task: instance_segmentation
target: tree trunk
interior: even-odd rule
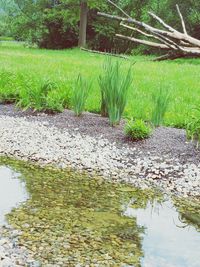
[[[79,37],[79,41],[78,43],[79,47],[85,47],[86,45],[86,40],[87,24],[87,15],[88,9],[87,0],[81,0],[80,7],[80,20]]]

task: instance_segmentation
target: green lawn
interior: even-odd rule
[[[183,60],[160,62],[152,62],[151,57],[143,56],[135,56],[130,59],[137,63],[133,66],[134,81],[133,85],[130,89],[127,107],[124,116],[142,118],[146,120],[151,118],[152,100],[152,93],[156,91],[160,85],[166,86],[170,88],[172,97],[171,103],[165,118],[165,124],[173,126],[182,127],[187,117],[191,115],[192,111],[195,106],[200,104],[200,60]],[[92,79],[93,83],[91,93],[87,102],[87,110],[97,113],[100,109],[100,94],[97,80],[100,73],[105,57],[106,56],[88,53],[77,49],[59,51],[49,50],[45,50],[30,48],[25,48],[22,44],[13,42],[0,42],[0,71],[8,71],[20,77],[22,74],[32,79],[49,79],[55,82],[61,87],[65,84],[69,88],[79,72],[88,79]],[[128,68],[129,62],[123,59],[118,59],[124,68]],[[17,82],[17,78],[13,83]]]

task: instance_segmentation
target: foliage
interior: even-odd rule
[[[44,110],[54,112],[61,112],[65,108],[69,107],[69,87],[64,83],[57,84],[48,79],[39,79],[35,77],[30,77],[29,75],[21,74],[15,74],[9,71],[1,70],[0,73],[0,103],[16,103],[16,105],[25,109],[32,108],[35,110],[40,111]]]
[[[101,90],[102,98],[102,103],[105,103],[106,109],[108,113],[109,119],[112,126],[119,124],[127,102],[128,89],[130,88],[132,81],[132,67],[131,65],[126,73],[122,72],[122,68],[119,61],[113,62],[109,57],[105,62],[103,66],[103,72],[99,77],[99,85]]]
[[[36,44],[40,47],[51,48],[62,48],[76,46],[78,41],[79,16],[80,0],[61,0],[57,1],[45,0],[8,0],[10,1],[0,0],[0,11],[4,9],[4,12],[0,12],[0,35],[11,34],[18,40],[24,40]],[[148,11],[152,11],[166,20],[166,22],[181,30],[181,25],[180,20],[176,13],[175,5],[178,3],[185,19],[188,31],[196,38],[200,38],[199,28],[200,20],[199,10],[200,10],[200,0],[147,0],[117,0],[113,1],[133,17],[144,22],[151,22],[152,26],[158,26],[157,22],[148,15]],[[129,42],[120,40],[115,38],[115,34],[121,32],[131,35],[130,31],[121,27],[118,22],[114,22],[97,16],[97,10],[114,14],[118,14],[118,11],[106,1],[102,1],[88,0],[89,9],[88,16],[87,38],[89,46],[94,49],[124,52],[130,51],[138,45]],[[159,52],[149,48],[141,47],[140,52]],[[134,33],[134,37],[138,37],[139,33]]]
[[[51,81],[47,79],[47,80],[36,81],[29,79],[26,78],[24,83],[19,93],[19,99],[18,105],[24,107],[25,109],[30,108],[34,108],[34,109],[39,111],[48,109],[46,100],[49,93],[50,92],[56,89],[56,84],[52,83]]]
[[[0,36],[0,41],[14,41],[12,37],[4,36]]]
[[[84,110],[86,101],[88,97],[91,86],[91,83],[89,83],[85,80],[83,78],[81,75],[82,74],[79,74],[75,82],[72,94],[72,103],[73,109],[76,115],[76,116],[80,116]]]
[[[0,103],[11,103],[15,102],[16,98],[17,98],[19,93],[19,89],[17,84],[16,81],[16,75],[9,71],[3,70],[0,73]]]
[[[141,140],[149,137],[152,132],[152,128],[146,123],[141,119],[135,119],[137,120],[130,119],[125,126],[125,133],[130,139],[135,141],[136,140]]]
[[[105,56],[83,52],[78,49],[72,49],[64,51],[56,51],[41,49],[35,49],[25,48],[22,43],[12,42],[2,42],[0,57],[1,64],[0,71],[4,71],[8,72],[13,76],[12,81],[12,87],[7,87],[7,93],[12,90],[15,91],[18,102],[17,93],[22,86],[24,77],[37,83],[45,78],[57,84],[57,90],[48,93],[51,98],[64,97],[63,107],[69,107],[71,92],[77,73],[81,73],[89,81],[92,77],[93,82],[90,93],[87,100],[85,109],[93,112],[100,113],[100,107],[101,95],[98,83],[98,78],[102,71],[102,65],[105,59]],[[186,128],[185,122],[187,118],[192,116],[194,106],[199,106],[199,83],[200,59],[179,60],[164,62],[151,62],[152,57],[146,56],[136,56],[132,59],[137,62],[134,66],[134,90],[128,90],[127,103],[123,116],[138,118],[149,122],[152,118],[152,111],[153,107],[152,96],[158,92],[159,84],[163,84],[163,78],[170,83],[164,83],[166,90],[170,90],[170,100],[163,124],[167,126]],[[125,72],[129,67],[130,61],[120,59],[120,62],[123,66]]]
[[[159,88],[157,92],[156,90],[153,95],[153,103],[152,118],[152,122],[154,125],[155,126],[160,126],[164,121],[164,117],[166,112],[169,105],[170,99],[170,94],[168,88],[165,84],[161,83]]]
[[[187,126],[186,131],[187,129],[187,135],[188,139],[192,139],[190,140],[195,141],[197,142],[197,146],[199,145],[200,139],[200,107],[198,107],[194,110],[196,111],[190,119],[187,124]]]

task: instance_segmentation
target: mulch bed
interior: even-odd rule
[[[149,155],[153,156],[178,159],[183,164],[192,162],[197,164],[200,163],[200,158],[199,156],[200,152],[193,143],[187,141],[185,130],[166,127],[160,127],[155,130],[150,138],[144,141],[132,142],[125,137],[124,130],[125,121],[122,121],[120,125],[114,128],[109,125],[108,119],[96,114],[86,112],[80,117],[75,117],[73,111],[69,110],[66,110],[62,113],[55,114],[35,113],[31,110],[25,111],[19,110],[13,105],[0,105],[0,116],[25,117],[30,121],[39,121],[44,122],[48,121],[49,125],[55,126],[64,131],[65,129],[70,133],[78,132],[83,135],[88,135],[94,137],[99,137],[103,139],[107,139],[111,142],[115,142],[117,147],[129,147],[136,148],[136,153],[140,153],[142,155]]]

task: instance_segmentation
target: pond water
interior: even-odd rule
[[[143,235],[143,239],[142,246],[146,256],[142,260],[142,266],[147,267],[158,267],[162,266],[169,267],[196,267],[200,266],[200,235],[194,227],[190,225],[187,225],[181,221],[178,213],[173,205],[170,201],[166,201],[162,204],[154,203],[148,203],[145,209],[135,209],[129,206],[123,214],[129,217],[137,218],[137,224],[141,226],[145,226],[146,231]]]
[[[19,241],[35,253],[35,258],[40,260],[43,266],[50,264],[61,266],[87,266],[158,267],[200,267],[200,204],[196,202],[189,203],[184,200],[167,200],[161,195],[150,190],[143,191],[136,188],[120,185],[107,183],[100,178],[90,179],[87,176],[68,171],[56,171],[50,168],[45,169],[6,159],[0,157],[0,225],[6,221],[17,229],[22,231]]]
[[[25,187],[25,183],[21,181],[18,179],[20,175],[20,174],[7,167],[1,166],[0,167],[0,224],[4,223],[5,224],[6,223],[5,219],[5,215],[9,212],[10,212],[12,207],[14,207],[19,204],[26,200],[28,196]]]

